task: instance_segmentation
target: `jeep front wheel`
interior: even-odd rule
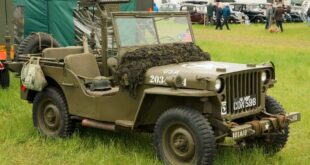
[[[278,134],[272,135],[271,134],[269,138],[263,137],[262,137],[251,139],[251,138],[246,140],[246,141],[251,148],[256,145],[259,147],[262,147],[263,151],[267,154],[274,154],[280,151],[285,145],[288,139],[289,133],[289,127],[287,123]],[[285,111],[278,101],[273,98],[267,95],[265,100],[266,102],[266,111],[271,114],[275,115],[285,113]]]
[[[187,108],[172,108],[167,111],[161,115],[156,124],[154,131],[154,140],[155,148],[160,159],[167,164],[212,164],[215,155],[216,149],[216,143],[213,131],[208,121],[202,114],[197,111],[193,109]]]
[[[41,92],[37,94],[34,100],[33,105],[33,119],[34,125],[38,130],[41,133],[46,136],[57,137],[55,136],[64,137],[70,136],[74,130],[74,125],[68,113],[66,101],[63,94],[59,89],[52,87],[48,87]]]

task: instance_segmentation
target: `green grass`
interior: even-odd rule
[[[196,25],[194,27],[197,43],[206,51],[210,52],[214,60],[219,61],[225,61],[241,63],[261,63],[267,61],[273,61],[276,66],[276,73],[278,82],[275,87],[268,92],[280,101],[287,111],[298,111],[302,113],[302,121],[298,123],[291,125],[289,141],[283,150],[274,156],[270,157],[263,155],[258,148],[250,152],[244,152],[234,149],[219,149],[216,159],[215,164],[221,165],[242,164],[246,165],[250,164],[259,165],[282,165],[309,164],[310,158],[310,111],[308,104],[310,100],[310,28],[303,24],[284,24],[285,33],[271,34],[264,30],[262,25],[253,25],[249,26],[241,25],[237,25],[231,26],[232,31],[215,31],[213,28]],[[26,102],[21,100],[19,94],[19,80],[12,77],[12,84],[9,90],[0,90],[0,164],[8,165],[13,164],[73,164],[99,164],[112,165],[137,164],[141,165],[150,164],[161,164],[156,158],[153,148],[151,135],[145,134],[123,133],[114,133],[98,130],[79,127],[79,130],[71,138],[65,139],[57,139],[41,137],[34,128],[32,124],[31,113],[31,105]]]

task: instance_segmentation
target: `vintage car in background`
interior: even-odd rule
[[[232,10],[232,8],[233,7],[229,6],[231,11],[231,14],[229,18],[228,22],[232,24],[234,23],[236,24],[243,23],[246,21],[244,20],[249,20],[249,17],[245,14],[241,12]]]
[[[165,3],[161,5],[159,9],[159,11],[178,11],[180,7],[179,5],[171,3]]]
[[[255,23],[262,23],[266,21],[266,16],[264,15],[264,11],[260,8],[259,4],[255,4],[239,3],[231,3],[230,5],[233,11],[238,11],[243,13],[249,17],[250,22]]]
[[[204,24],[207,18],[207,5],[203,4],[185,3],[183,3],[180,8],[180,11],[188,11],[190,14],[191,19],[192,23],[195,23]],[[244,13],[237,11],[233,11],[231,8],[231,14],[228,21],[230,23],[240,23],[244,22],[244,20],[248,19],[247,15],[243,14]],[[215,22],[215,15],[214,13],[213,22]]]
[[[206,17],[207,10],[207,6],[206,5],[194,4],[189,3],[187,4],[185,4],[185,3],[181,5],[180,10],[181,11],[187,11],[189,12],[192,23],[195,23],[204,24]]]
[[[303,20],[301,16],[298,12],[292,12],[288,13],[285,13],[284,16],[284,21],[290,23],[299,23],[303,22]]]

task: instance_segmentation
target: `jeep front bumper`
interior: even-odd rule
[[[294,112],[290,113],[281,115],[268,116],[260,120],[256,120],[240,125],[233,125],[230,129],[231,133],[230,136],[235,140],[236,140],[251,136],[261,136],[273,133],[280,133],[280,130],[288,124],[296,122],[301,120],[301,116],[299,112]]]

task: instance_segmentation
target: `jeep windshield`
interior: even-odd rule
[[[156,13],[137,13],[137,15],[134,14],[116,13],[113,14],[113,21],[116,32],[116,38],[118,42],[121,47],[140,46],[150,45],[163,44],[189,42],[193,42],[192,30],[186,13],[179,13],[171,14],[171,11],[170,14]]]

